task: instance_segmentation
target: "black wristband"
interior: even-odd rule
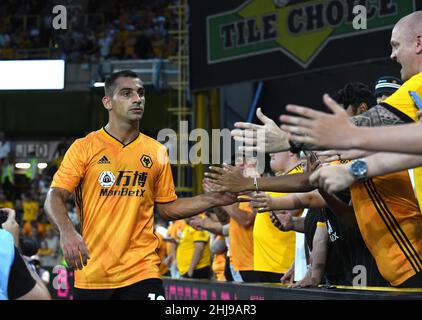
[[[290,148],[290,152],[298,154],[299,153],[303,150],[303,143],[298,142],[289,140]]]

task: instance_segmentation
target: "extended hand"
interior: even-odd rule
[[[206,172],[205,175],[206,177],[205,182],[212,186],[213,190],[223,192],[221,191],[235,192],[235,193],[248,190],[247,186],[249,181],[252,181],[252,179],[244,177],[242,169],[238,168],[225,164],[224,163],[222,168],[218,167],[210,166],[210,172]]]
[[[356,181],[353,176],[348,172],[349,165],[340,165],[336,166],[326,166],[319,169],[312,174],[309,179],[311,184],[320,188],[324,190],[329,194],[333,194],[347,188],[351,185]]]
[[[267,117],[262,113],[261,108],[258,108],[256,114],[258,118],[264,125],[259,125],[246,122],[238,122],[234,124],[237,129],[232,130],[231,134],[235,140],[243,143],[247,146],[240,147],[240,151],[251,152],[277,152],[291,149],[289,144],[287,134],[279,128],[279,127],[274,121]]]
[[[318,281],[310,276],[306,275],[302,280],[295,283],[290,286],[292,288],[298,288],[313,287],[319,285],[319,281]]]
[[[61,233],[60,238],[60,242],[63,254],[68,264],[76,270],[81,269],[87,264],[87,260],[90,258],[88,250],[85,244],[81,235],[74,230],[69,230]]]
[[[345,110],[332,99],[328,94],[324,94],[323,101],[334,114],[317,111],[307,107],[303,107],[295,105],[288,105],[285,109],[300,116],[292,116],[282,115],[279,120],[283,123],[282,128],[290,133],[289,138],[291,140],[325,148],[340,149],[347,149],[351,147],[350,142],[356,128],[352,125]],[[286,123],[291,125],[284,125]]]
[[[203,218],[196,216],[190,219],[188,224],[196,230],[201,231],[203,230],[203,226],[205,222],[204,220],[208,218]]]
[[[214,206],[226,206],[231,205],[237,202],[244,202],[248,201],[247,199],[243,199],[239,198],[238,194],[230,192],[216,192],[215,195],[213,203],[214,203]]]
[[[280,282],[284,284],[288,284],[290,285],[294,283],[294,267],[292,267],[280,278]]]
[[[269,195],[263,192],[259,192],[252,195],[250,205],[253,209],[257,209],[259,213],[260,213],[273,210],[272,209],[272,197]]]
[[[277,213],[271,212],[270,217],[271,221],[275,227],[276,227],[280,230],[285,232],[293,230],[293,217],[288,213]]]

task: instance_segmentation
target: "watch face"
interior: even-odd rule
[[[366,164],[363,162],[359,161],[355,163],[356,167],[356,170],[359,175],[365,174],[366,170]]]
[[[361,160],[358,160],[354,162],[351,167],[353,176],[354,176],[359,179],[360,178],[364,178],[367,172],[367,166],[366,162]]]

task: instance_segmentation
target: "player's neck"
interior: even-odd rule
[[[105,126],[105,130],[114,137],[124,144],[126,144],[134,140],[139,134],[139,122],[133,123],[121,123],[117,124],[114,122],[110,122]]]

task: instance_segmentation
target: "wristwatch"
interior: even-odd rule
[[[367,175],[368,169],[367,163],[365,159],[355,159],[357,160],[353,160],[349,168],[349,173],[358,181],[363,181],[367,179]]]

